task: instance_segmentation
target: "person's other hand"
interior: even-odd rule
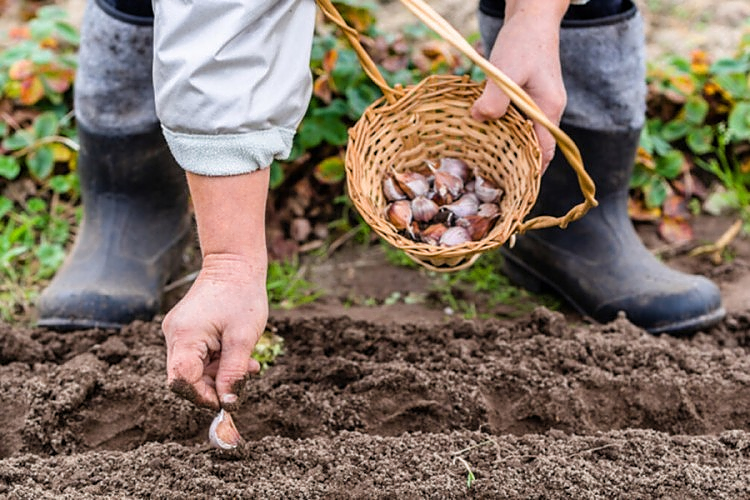
[[[240,257],[225,255],[206,255],[199,275],[187,294],[165,317],[162,325],[166,340],[168,383],[172,391],[200,406],[217,410],[221,407],[231,410],[238,400],[239,393],[250,374],[259,372],[259,364],[250,356],[265,327],[268,315],[265,262],[251,263]]]
[[[539,9],[534,8],[534,1],[525,6],[521,2],[516,9],[508,2],[509,7],[504,24],[498,35],[488,60],[527,92],[541,110],[553,123],[558,124],[566,104],[566,93],[562,78],[559,53],[559,37],[560,21],[565,10],[554,9],[551,2]],[[505,114],[510,101],[508,97],[493,81],[489,80],[483,93],[473,106],[471,112],[473,118],[482,121],[499,118]],[[541,148],[543,169],[547,166],[553,157],[555,148],[555,138],[542,124],[536,123],[535,128]]]

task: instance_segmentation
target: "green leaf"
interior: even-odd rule
[[[284,173],[283,169],[281,165],[278,161],[273,161],[270,167],[270,173],[269,171],[270,179],[269,184],[271,189],[275,189],[281,185],[284,179]]]
[[[673,150],[665,155],[656,157],[655,162],[655,169],[658,174],[668,179],[674,179],[682,170],[684,162],[684,158],[683,153],[677,150]]]
[[[12,180],[16,179],[20,173],[21,169],[20,164],[16,158],[8,156],[0,156],[0,177],[4,177],[5,179]]]
[[[13,202],[9,198],[0,195],[0,220],[13,209]]]
[[[734,138],[741,140],[750,139],[750,102],[741,102],[734,107],[730,113],[728,120],[729,131]]]
[[[0,122],[0,136],[5,136],[8,132],[8,125],[4,122]],[[0,87],[2,86],[1,83],[3,82],[0,82]]]
[[[39,8],[36,12],[36,17],[40,19],[51,20],[58,20],[65,19],[67,16],[66,10],[61,7],[56,5],[48,5]]]
[[[661,135],[666,141],[673,142],[684,137],[688,133],[690,126],[688,123],[682,120],[674,120],[667,123],[661,130]]]
[[[32,53],[30,58],[32,62],[39,66],[49,64],[56,58],[54,52],[48,49],[37,49]]]
[[[44,112],[36,117],[33,123],[33,127],[37,138],[42,138],[56,134],[59,126],[59,121],[56,115],[52,112]]]
[[[733,74],[718,75],[714,79],[716,84],[728,92],[733,99],[737,100],[746,99],[750,99],[750,82],[748,82],[746,74],[733,73]]]
[[[65,252],[62,246],[58,244],[43,243],[38,246],[34,253],[36,257],[39,261],[43,268],[40,272],[42,278],[48,277],[58,269],[62,263],[65,257]]]
[[[34,40],[40,41],[46,38],[53,36],[55,28],[55,24],[53,19],[36,18],[29,22],[28,25],[30,29],[31,35]]]
[[[645,187],[644,192],[645,195],[644,200],[648,208],[657,208],[662,206],[668,194],[668,190],[665,181],[655,176],[650,183]]]
[[[34,139],[33,135],[29,131],[23,130],[18,130],[17,132],[10,136],[5,139],[2,143],[3,148],[10,151],[19,150],[29,146],[33,143]]]
[[[30,173],[38,180],[44,180],[48,178],[53,171],[54,163],[54,154],[52,148],[48,145],[43,145],[27,156],[26,161]]]
[[[72,179],[69,175],[56,175],[51,177],[48,183],[49,187],[56,193],[61,194],[66,194],[72,191],[74,187],[74,183]]]
[[[365,109],[382,95],[378,88],[374,86],[361,85],[357,87],[346,89],[345,94],[350,110],[348,114],[349,118],[356,120],[364,113]]]
[[[337,184],[344,180],[345,176],[345,171],[344,162],[340,156],[334,156],[325,159],[318,164],[314,169],[313,174],[318,181],[325,184]]]
[[[78,31],[71,25],[65,22],[59,21],[55,23],[55,25],[58,34],[62,40],[75,46],[78,46],[80,42],[80,37]]]
[[[36,214],[46,212],[47,208],[47,203],[43,199],[34,197],[27,200],[26,205],[26,210],[32,214]]]
[[[700,128],[691,130],[686,139],[686,142],[691,151],[698,155],[710,153],[713,149],[713,143],[714,135],[712,127],[708,125]]]
[[[647,184],[653,176],[651,172],[644,168],[640,166],[636,166],[631,177],[630,182],[630,188],[641,188]]]
[[[691,124],[696,125],[702,125],[709,110],[709,106],[705,99],[699,96],[690,96],[684,106],[685,120]]]
[[[718,60],[712,64],[709,71],[714,74],[720,75],[730,73],[744,73],[750,71],[750,60],[733,59],[729,58],[724,58]]]

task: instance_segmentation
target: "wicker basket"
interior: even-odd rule
[[[346,157],[347,189],[355,207],[373,230],[390,244],[402,250],[419,264],[436,271],[453,271],[470,267],[483,252],[513,241],[514,235],[532,229],[554,226],[564,227],[581,217],[595,204],[593,183],[583,168],[579,151],[570,138],[546,118],[525,92],[480,55],[441,17],[421,0],[400,0],[419,18],[474,62],[509,95],[513,104],[501,119],[480,123],[470,117],[471,104],[481,95],[484,84],[471,81],[468,77],[434,75],[407,89],[389,87],[373,62],[359,42],[359,34],[347,25],[330,0],[317,0],[323,13],[342,29],[357,53],[364,70],[385,95],[370,105],[350,131]],[[503,215],[483,239],[449,247],[436,246],[414,241],[400,234],[385,216],[386,201],[382,191],[382,181],[393,167],[397,171],[423,170],[426,160],[435,160],[446,155],[461,158],[506,190],[500,206]],[[577,174],[584,200],[562,217],[541,216],[525,221],[538,196],[541,177],[541,155],[531,121],[520,112],[544,125],[555,137],[560,148]]]

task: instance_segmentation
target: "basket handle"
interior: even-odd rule
[[[538,229],[554,226],[564,228],[571,222],[580,218],[591,208],[597,206],[594,183],[584,168],[580,152],[572,139],[556,125],[550,121],[523,89],[477,52],[465,38],[432,8],[422,0],[400,0],[413,14],[483,70],[487,76],[507,94],[514,105],[535,121],[539,122],[553,135],[561,151],[576,174],[585,201],[573,207],[563,217],[539,216],[524,222],[519,222],[516,232],[523,233],[531,229]],[[389,103],[393,103],[400,94],[389,86],[359,41],[359,33],[348,25],[330,0],[316,0],[323,13],[343,31],[357,54],[365,72],[381,90]]]

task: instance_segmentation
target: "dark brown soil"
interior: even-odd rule
[[[743,498],[750,493],[750,312],[736,312],[714,330],[683,339],[650,336],[622,319],[600,327],[571,322],[563,314],[540,308],[526,317],[511,321],[456,321],[415,324],[357,321],[346,317],[274,318],[270,324],[286,341],[286,354],[260,378],[250,381],[235,422],[247,441],[237,452],[218,452],[205,443],[211,417],[166,390],[163,340],[157,323],[137,323],[119,333],[92,331],[65,334],[0,326],[0,496],[11,498],[204,498],[208,497],[323,498],[448,498],[468,496],[483,498]],[[468,470],[477,478],[467,489]]]

